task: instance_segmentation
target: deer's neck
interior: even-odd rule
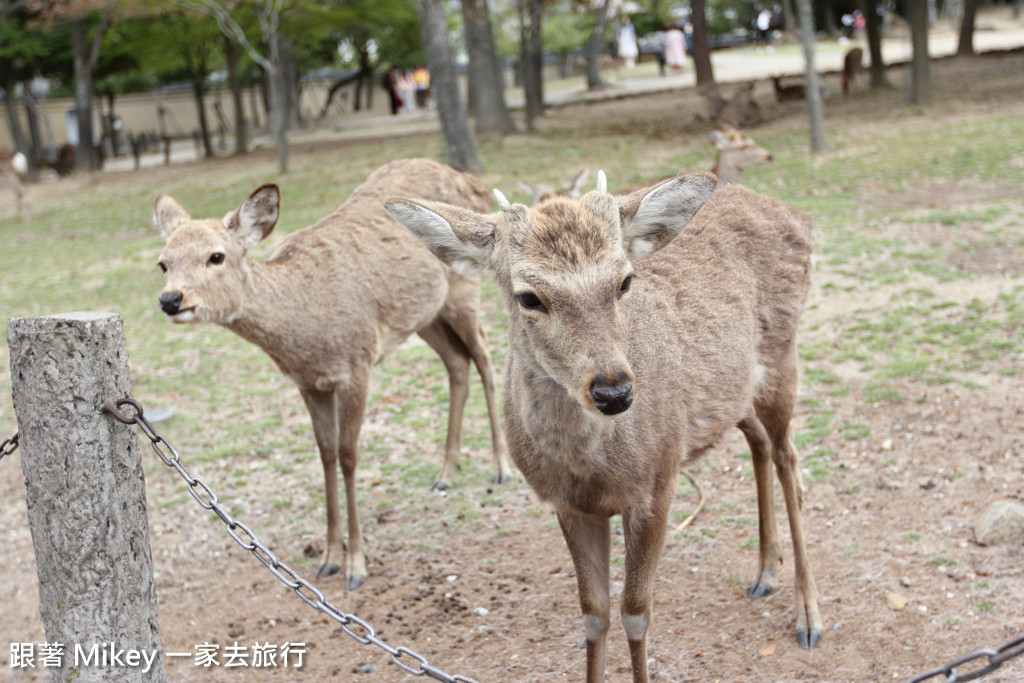
[[[717,156],[715,164],[712,171],[718,178],[718,186],[721,186],[737,182],[740,174],[740,168],[729,157],[729,155],[720,151]]]
[[[280,359],[289,347],[291,338],[300,333],[296,328],[295,297],[287,297],[287,288],[275,277],[271,267],[251,259],[246,259],[232,311],[220,324],[260,347],[280,363]]]

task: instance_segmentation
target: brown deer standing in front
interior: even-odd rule
[[[16,195],[16,214],[19,219],[23,218],[24,208],[30,204],[27,187],[22,179],[28,170],[27,158],[21,152],[5,150],[0,150],[0,183],[9,186]]]
[[[646,641],[652,607],[654,574],[663,546],[679,461],[693,460],[715,444],[730,426],[739,426],[750,445],[756,478],[760,531],[759,566],[748,596],[757,598],[775,591],[782,557],[774,510],[772,464],[783,487],[794,552],[797,635],[802,646],[815,647],[822,633],[817,590],[808,562],[801,519],[802,491],[798,454],[790,439],[790,421],[797,395],[797,326],[811,271],[811,223],[806,217],[736,184],[719,188],[712,174],[694,172],[614,198],[600,174],[597,190],[576,201],[556,198],[532,208],[504,203],[500,214],[483,214],[438,202],[393,198],[386,203],[389,212],[418,235],[439,258],[461,272],[489,271],[495,278],[510,312],[505,392],[506,428],[513,460],[541,499],[554,505],[576,570],[587,645],[587,683],[604,681],[606,638],[610,623],[609,566],[611,516],[621,513],[625,544],[625,579],[619,608],[630,648],[634,683],[648,682]]]
[[[476,364],[486,393],[498,483],[510,479],[506,445],[497,414],[492,363],[479,317],[479,280],[450,271],[383,210],[383,199],[398,191],[435,198],[469,209],[486,210],[491,204],[485,188],[474,178],[427,159],[394,161],[374,172],[337,210],[312,226],[289,235],[266,262],[255,261],[246,253],[273,231],[279,212],[279,190],[274,184],[261,187],[222,220],[195,220],[173,198],[162,194],[156,201],[154,222],[168,243],[158,259],[167,281],[160,297],[161,308],[174,323],[216,322],[261,347],[297,385],[310,413],[324,470],[327,505],[327,548],[318,576],[336,573],[345,554],[346,588],[355,590],[366,577],[365,553],[356,507],[355,473],[359,435],[366,404],[371,367],[415,332],[440,354],[450,377],[450,410],[444,465],[433,487],[442,490],[451,484],[458,464],[463,410],[468,392],[470,360]],[[348,531],[347,555],[343,549],[337,482],[339,462],[344,476]]]
[[[719,186],[738,182],[740,174],[744,168],[761,165],[773,161],[771,153],[761,147],[749,136],[724,123],[719,125],[718,129],[710,132],[708,138],[718,151],[715,164],[712,171],[717,177]]]

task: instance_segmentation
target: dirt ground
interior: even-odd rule
[[[858,390],[867,381],[854,369],[835,368],[835,385],[811,384],[804,392],[835,413],[834,423],[868,426],[869,436],[849,440],[838,427],[813,448],[834,451],[825,477],[806,477],[805,527],[826,630],[819,648],[806,652],[795,643],[792,565],[785,563],[778,593],[754,602],[744,594],[756,564],[756,503],[745,443],[737,430],[693,472],[709,503],[689,529],[670,536],[657,575],[649,652],[655,681],[903,681],[981,647],[997,646],[1024,633],[1024,564],[1021,547],[982,547],[973,542],[972,523],[993,500],[1024,499],[1024,373],[967,372],[986,388],[897,380],[902,399],[869,404]],[[347,594],[339,577],[316,582],[334,605],[371,623],[389,644],[414,649],[444,671],[488,682],[538,683],[582,680],[583,636],[572,564],[551,511],[541,506],[523,482],[495,488],[464,470],[449,494],[418,498],[420,508],[397,504],[385,486],[371,485],[381,468],[366,454],[359,473],[365,492],[360,502],[371,575],[361,590]],[[182,496],[180,480],[165,468],[147,467],[153,556],[165,653],[193,653],[198,644],[237,645],[303,643],[307,651],[303,668],[196,667],[191,657],[169,659],[167,672],[173,681],[411,681],[378,649],[357,644],[325,616],[308,608],[232,542],[216,521],[191,504],[164,510],[160,501]],[[22,502],[19,514],[4,514],[0,531],[0,642],[42,642],[32,548]],[[280,478],[269,468],[249,476],[246,492],[229,492],[248,513],[239,516],[285,559],[316,551],[323,540],[296,536],[290,523],[277,524],[279,513],[258,504],[263,497],[306,499],[308,483],[319,483],[319,463],[310,462],[307,480]],[[970,259],[914,222],[893,222],[876,228],[881,234],[942,250],[944,260],[976,276],[945,288],[947,298],[1011,291],[1024,269],[1021,249],[1001,250],[999,268],[988,257]],[[871,193],[880,207],[978,207],[993,199],[1014,199],[1017,213],[1024,212],[1020,190],[923,185]],[[666,94],[578,108],[571,113],[574,127],[657,126]],[[821,282],[843,280],[822,263],[804,322],[807,339],[827,338],[861,295],[821,290]],[[950,104],[941,116],[967,118],[993,107],[1024,116],[1022,98],[993,89]],[[628,648],[617,622],[610,635],[608,681],[629,681]],[[363,442],[382,434],[408,438],[391,424],[386,400],[369,409]],[[25,495],[19,470],[7,461],[0,466],[0,497],[9,501]],[[46,680],[43,673],[11,670],[9,652],[0,652],[0,680]],[[245,465],[246,454],[207,467],[207,478],[217,491],[219,476]],[[1024,682],[1024,657],[984,680]],[[675,520],[696,506],[697,496],[681,477]],[[870,293],[880,303],[909,285],[903,283]],[[804,401],[793,425],[802,430],[813,412]],[[613,562],[613,602],[621,589],[623,567]],[[301,424],[306,417],[297,400],[285,424]],[[798,129],[804,122],[791,116],[765,125]],[[779,514],[786,559],[791,558],[784,512]],[[487,462],[488,448],[470,448],[468,459]],[[1024,57],[998,66],[1024,73]],[[843,107],[872,107],[862,98]],[[299,571],[311,578],[315,561]],[[1000,361],[1019,368],[1019,356]],[[862,116],[856,125],[879,125]]]

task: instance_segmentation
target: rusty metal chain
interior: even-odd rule
[[[19,434],[17,431],[13,436],[0,443],[0,460],[14,452],[18,448],[19,442]]]
[[[997,648],[985,648],[959,658],[942,667],[918,676],[912,679],[907,683],[918,683],[939,677],[943,683],[957,683],[974,680],[984,676],[998,669],[1008,660],[1024,654],[1024,635]],[[984,658],[988,660],[984,667],[960,674],[956,670],[957,668]]]
[[[480,683],[474,679],[459,675],[451,675],[430,664],[426,657],[406,647],[393,647],[377,636],[374,628],[367,622],[352,614],[345,613],[329,603],[322,592],[280,560],[245,524],[233,518],[219,502],[215,492],[201,479],[191,474],[180,461],[180,457],[174,447],[155,431],[151,424],[143,415],[143,408],[135,399],[126,398],[116,401],[116,407],[106,404],[101,409],[123,423],[137,425],[150,440],[154,450],[164,464],[175,469],[188,485],[188,491],[201,507],[214,512],[225,525],[227,532],[243,549],[247,550],[278,579],[308,605],[336,621],[345,633],[362,645],[374,645],[391,656],[391,662],[412,676],[425,676],[446,683]],[[135,417],[126,417],[117,408],[130,405],[136,412]],[[407,664],[403,657],[413,661]],[[164,452],[161,443],[170,454]]]

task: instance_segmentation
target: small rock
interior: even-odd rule
[[[881,444],[882,450],[887,451],[891,450],[893,445],[893,439],[885,439]]]
[[[474,610],[475,614],[481,617],[485,617],[489,615],[489,611],[485,608],[479,607]]]
[[[902,577],[900,581],[901,585],[905,587],[910,587],[912,584],[911,580],[907,577]]]
[[[229,623],[228,638],[236,638],[242,635],[244,635],[245,631],[244,625],[240,624]]]
[[[1015,544],[1024,544],[1024,505],[1011,500],[1005,500],[992,503],[974,524],[974,534],[976,542],[982,545]]]
[[[373,668],[371,664],[366,664],[358,667],[359,672],[367,674],[373,672]]]
[[[895,611],[900,611],[907,605],[908,601],[906,597],[896,593],[891,592],[886,595],[886,602],[889,608]]]

